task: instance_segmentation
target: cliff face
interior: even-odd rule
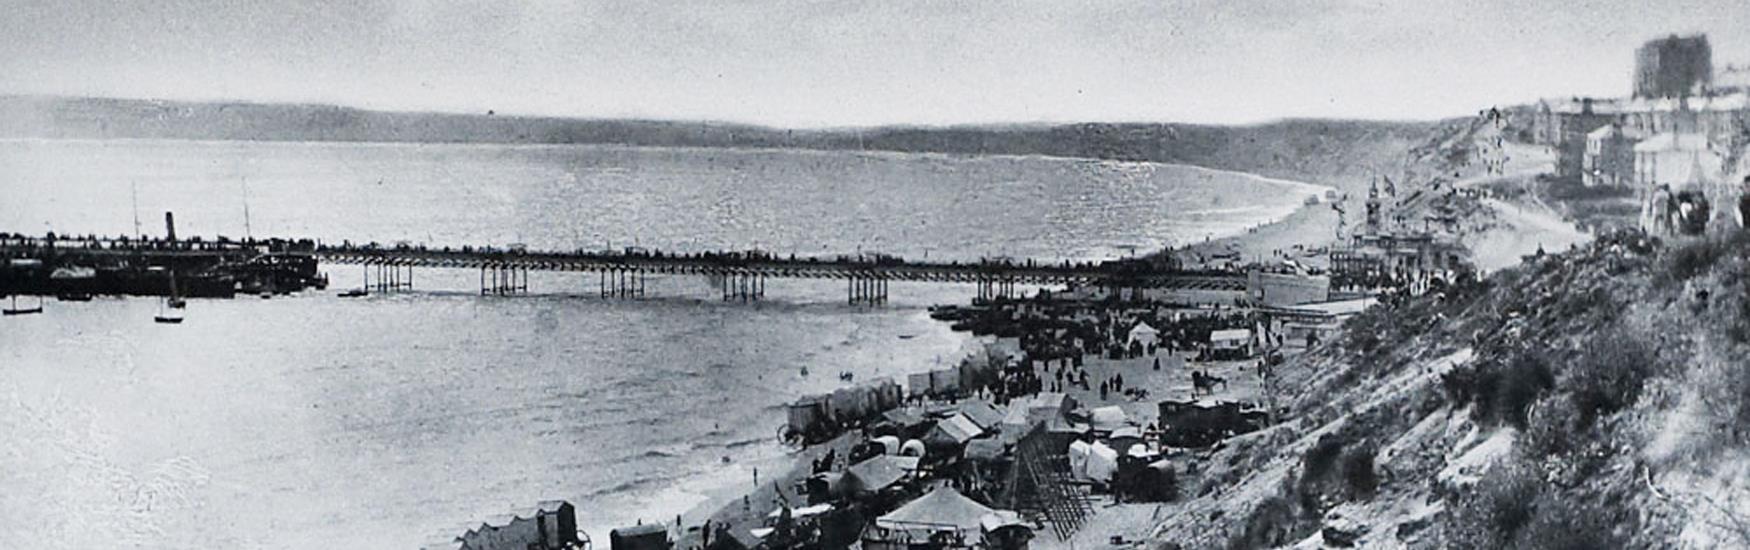
[[[1567,254],[1545,256],[1474,282],[1371,310],[1349,322],[1344,336],[1281,368],[1282,388],[1296,388],[1281,424],[1236,440],[1204,461],[1204,470],[1190,486],[1195,496],[1168,511],[1155,536],[1163,546],[1250,548],[1356,540],[1362,545],[1425,548],[1586,548],[1750,545],[1750,383],[1750,283],[1750,238],[1743,234],[1666,245],[1636,232],[1617,232]]]

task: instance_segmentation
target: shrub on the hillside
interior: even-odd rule
[[[1261,501],[1249,514],[1241,531],[1234,533],[1226,546],[1231,549],[1245,549],[1274,547],[1286,545],[1301,537],[1301,532],[1308,529],[1299,519],[1292,503],[1281,496],[1272,496]]]
[[[1566,491],[1544,483],[1533,468],[1518,462],[1507,462],[1499,465],[1479,481],[1472,491],[1451,503],[1445,531],[1449,547],[1482,549],[1511,548],[1564,550],[1622,548],[1629,542],[1621,533],[1632,532],[1634,518],[1627,501],[1603,499],[1607,504],[1582,500],[1579,493]]]
[[[1332,471],[1342,453],[1346,439],[1336,432],[1323,434],[1303,457],[1303,477],[1310,479],[1322,478]]]
[[[1561,386],[1568,391],[1578,417],[1577,427],[1584,428],[1592,426],[1599,417],[1617,412],[1635,404],[1646,381],[1657,372],[1658,358],[1654,349],[1643,339],[1617,330],[1598,332],[1589,338],[1572,368],[1563,373]]]
[[[1349,449],[1344,455],[1341,465],[1341,474],[1351,497],[1366,498],[1374,495],[1379,485],[1379,481],[1374,468],[1376,450],[1370,446]]]
[[[1722,327],[1728,337],[1733,341],[1741,344],[1750,343],[1750,262],[1734,260],[1715,269],[1724,291],[1718,295],[1725,301],[1719,309],[1726,317],[1718,326]]]
[[[1554,385],[1554,376],[1548,365],[1540,355],[1520,352],[1504,362],[1487,363],[1477,369],[1472,399],[1475,404],[1472,417],[1480,423],[1487,425],[1507,424],[1521,429],[1526,428],[1526,414],[1530,406],[1545,391]]]
[[[1452,368],[1441,375],[1441,384],[1446,400],[1456,408],[1472,402],[1475,397],[1478,381],[1478,371],[1476,367],[1470,364],[1464,364]]]
[[[1576,412],[1572,399],[1568,396],[1555,396],[1550,398],[1539,400],[1528,413],[1526,430],[1519,440],[1520,444],[1529,455],[1539,457],[1569,454],[1580,446],[1579,436],[1580,415]]]
[[[1360,355],[1370,355],[1379,347],[1381,340],[1375,331],[1363,326],[1357,326],[1361,323],[1357,323],[1351,327],[1356,330],[1345,330],[1343,347]]]
[[[1485,549],[1504,548],[1516,537],[1521,529],[1532,522],[1536,509],[1534,504],[1541,491],[1541,482],[1528,471],[1504,463],[1481,479],[1471,492],[1459,498],[1448,517],[1447,531],[1452,547]]]
[[[1559,491],[1545,491],[1535,500],[1533,517],[1517,534],[1511,547],[1541,550],[1584,550],[1625,547],[1628,542],[1618,531],[1620,520],[1630,518],[1619,518],[1604,506],[1572,498]]]
[[[1748,350],[1742,345],[1730,345],[1727,349],[1716,353],[1711,357],[1704,359],[1693,374],[1692,379],[1698,382],[1697,390],[1706,415],[1702,417],[1710,426],[1704,433],[1720,438],[1719,442],[1738,446],[1750,444],[1750,366],[1741,359]]]
[[[1704,238],[1695,240],[1672,249],[1666,258],[1668,265],[1666,276],[1670,280],[1678,282],[1685,281],[1708,272],[1724,257],[1734,251],[1742,252],[1747,240],[1742,231],[1728,238]]]

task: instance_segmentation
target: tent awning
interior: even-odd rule
[[[940,443],[951,444],[963,444],[983,433],[983,429],[981,428],[963,413],[957,413],[951,417],[938,421],[928,437]]]
[[[891,529],[902,529],[910,527],[943,528],[954,528],[975,533],[980,529],[982,520],[994,511],[950,488],[941,487],[877,519],[876,523],[880,527]]]
[[[861,490],[877,491],[889,487],[917,469],[919,460],[917,457],[911,457],[888,455],[879,455],[849,467],[846,473],[854,479]]]

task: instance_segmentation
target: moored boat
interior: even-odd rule
[[[24,308],[20,308],[17,303],[17,295],[11,296],[11,306],[6,308],[0,312],[7,316],[25,315],[42,313],[43,310],[41,298],[38,296],[38,304],[34,307]]]

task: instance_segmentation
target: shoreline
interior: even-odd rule
[[[682,513],[680,529],[670,528],[678,549],[698,542],[697,527],[709,520],[713,526],[724,523],[745,527],[748,522],[757,522],[777,506],[777,486],[788,492],[799,480],[809,475],[812,462],[830,448],[842,456],[847,453],[846,437],[854,434],[847,432],[829,442],[815,445],[765,458],[751,465],[760,469],[760,484],[748,490],[747,486],[730,479],[751,475],[746,462],[729,465],[708,477],[726,481],[688,493],[703,496],[701,500]],[[1337,188],[1325,185],[1189,165],[1175,165],[1199,171],[1241,174],[1252,180],[1293,189],[1306,189],[1308,195],[1321,198],[1317,203],[1300,205],[1287,215],[1260,223],[1242,232],[1219,237],[1183,248],[1156,252],[1148,257],[1160,254],[1180,254],[1188,250],[1211,250],[1215,247],[1238,246],[1248,250],[1266,251],[1290,239],[1302,239],[1311,234],[1332,235],[1335,227],[1335,215],[1325,215],[1330,203],[1324,200],[1325,191]],[[735,501],[747,497],[750,509],[744,511]],[[1316,246],[1324,246],[1336,239],[1318,240]],[[1160,164],[1149,162],[1140,162],[1136,164]]]
[[[1328,264],[1328,257],[1323,254],[1306,257],[1305,252],[1329,247],[1339,242],[1336,236],[1338,216],[1321,194],[1319,202],[1312,204],[1304,204],[1286,216],[1254,226],[1242,233],[1222,236],[1157,253],[1171,256],[1183,261],[1186,267],[1207,267],[1215,264],[1211,256],[1223,253],[1238,253],[1240,263],[1273,261],[1292,258],[1303,264],[1324,267]]]

